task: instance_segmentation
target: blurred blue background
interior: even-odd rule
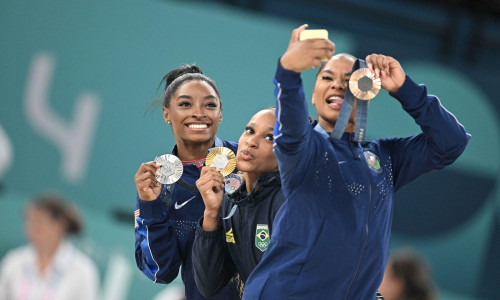
[[[237,140],[249,118],[261,108],[274,104],[272,79],[278,58],[286,49],[291,30],[306,22],[310,28],[326,28],[340,52],[348,52],[362,58],[371,53],[382,53],[398,59],[409,76],[427,86],[473,135],[469,146],[456,163],[447,169],[425,175],[398,192],[393,227],[392,248],[413,247],[429,261],[442,299],[500,299],[500,208],[499,173],[500,59],[500,6],[498,1],[335,1],[331,0],[285,1],[261,0],[241,1],[65,0],[0,1],[0,203],[2,210],[0,233],[0,258],[9,250],[24,243],[22,207],[34,194],[49,190],[58,191],[80,205],[87,230],[78,243],[99,265],[102,278],[102,299],[152,299],[162,292],[181,287],[180,279],[168,286],[153,284],[135,268],[133,215],[135,196],[133,177],[140,163],[170,151],[174,144],[171,132],[162,120],[161,109],[150,105],[162,94],[157,88],[165,72],[186,63],[197,63],[217,83],[222,95],[224,119],[218,135],[223,139]],[[369,105],[368,137],[411,135],[420,131],[394,100],[382,91]],[[314,81],[314,69],[303,74],[306,96],[311,94]],[[310,116],[316,116],[310,105]]]

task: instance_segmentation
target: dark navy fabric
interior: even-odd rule
[[[421,128],[422,133],[404,138],[385,138],[359,143],[353,141],[353,134],[345,133],[339,141],[329,141],[328,133],[315,123],[310,123],[300,74],[288,71],[279,66],[275,78],[277,103],[275,131],[275,153],[278,160],[284,195],[286,200],[276,216],[272,241],[264,256],[247,281],[243,298],[247,300],[266,299],[374,299],[383,275],[389,253],[394,195],[395,191],[418,176],[434,169],[440,169],[456,160],[466,147],[470,136],[452,114],[442,107],[437,97],[427,94],[425,86],[415,84],[408,76],[399,91],[392,95]]]
[[[197,221],[203,214],[205,208],[203,200],[198,192],[191,191],[177,184],[162,185],[162,191],[158,199],[151,201],[142,201],[136,196],[136,208],[140,210],[140,214],[136,219],[138,226],[135,230],[135,255],[138,268],[150,279],[156,283],[168,284],[177,277],[181,267],[181,277],[185,287],[186,300],[201,300],[207,299],[201,295],[196,286],[193,275],[192,256],[192,249]],[[184,165],[182,178],[188,184],[195,186],[195,182],[199,178],[201,169],[193,165]],[[238,299],[235,287],[229,286],[216,296],[209,299]],[[223,146],[229,148],[236,153],[238,145],[234,142],[223,141],[217,138],[215,143],[215,147]],[[172,154],[176,154],[175,147]]]
[[[278,172],[261,176],[258,180],[259,188],[254,192],[247,194],[244,182],[233,194],[225,195],[221,215],[221,223],[215,231],[204,231],[201,226],[204,218],[201,218],[196,231],[195,242],[193,248],[193,260],[195,277],[199,290],[205,295],[212,295],[217,293],[235,274],[239,274],[241,280],[244,284],[251,272],[261,259],[265,251],[258,248],[256,244],[257,225],[267,225],[271,241],[273,234],[273,221],[278,210],[285,200],[281,191],[281,181]],[[236,205],[236,210],[231,217],[231,213]]]

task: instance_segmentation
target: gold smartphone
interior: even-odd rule
[[[299,36],[299,40],[316,39],[328,39],[328,31],[324,29],[306,29],[301,32]]]
[[[316,39],[328,39],[328,31],[324,29],[306,29],[301,32],[299,36],[299,40]],[[324,62],[328,61],[328,57],[321,57],[321,61]]]

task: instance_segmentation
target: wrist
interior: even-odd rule
[[[202,229],[206,231],[212,231],[216,229],[219,226],[220,216],[217,212],[217,214],[213,213],[207,213],[207,211],[205,211],[202,224]]]
[[[213,218],[219,218],[220,216],[221,208],[220,206],[214,207],[210,207],[206,206],[204,212],[204,217]]]
[[[282,68],[288,71],[292,71],[287,64],[286,59],[284,59],[284,56],[282,56],[279,61],[280,64]]]

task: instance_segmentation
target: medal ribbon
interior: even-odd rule
[[[330,135],[329,139],[333,141],[334,140],[339,140],[342,136],[348,123],[355,101],[356,101],[356,123],[354,139],[357,142],[363,142],[365,137],[367,120],[367,115],[368,101],[358,99],[353,95],[348,87],[346,87],[346,91],[344,97],[344,99],[340,113],[333,131]],[[355,71],[361,68],[366,68],[366,62],[360,59],[356,59],[351,74]]]

